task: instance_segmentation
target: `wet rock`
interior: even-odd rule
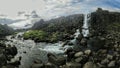
[[[62,45],[62,47],[63,47],[69,43],[69,41],[65,41]]]
[[[17,54],[17,49],[14,45],[13,47],[10,46],[5,49],[7,55],[12,55],[13,56]]]
[[[109,68],[114,67],[115,67],[115,61],[111,61],[108,65],[108,67],[111,67]]]
[[[101,68],[105,68],[106,66],[99,63],[96,64]]]
[[[77,58],[76,57],[75,62],[77,62],[78,63],[82,61],[84,59],[81,57]]]
[[[69,47],[71,48],[69,48],[65,50],[65,54],[69,54],[68,53],[73,51],[73,48]]]
[[[48,56],[48,61],[56,65],[61,65],[65,64],[66,60],[66,58],[64,57],[58,56],[57,58],[55,55],[52,55]]]
[[[107,59],[112,60],[113,58],[113,56],[108,54],[107,57]]]
[[[43,68],[44,65],[42,64],[34,64],[30,67],[33,68]]]
[[[105,59],[101,61],[101,64],[105,65],[109,63],[109,60],[107,59]]]
[[[42,64],[42,61],[40,60],[34,60],[34,63],[37,64]]]
[[[7,66],[2,66],[2,68],[19,68],[12,65],[5,65]]]
[[[13,66],[17,66],[21,64],[20,61],[16,61],[12,62],[8,63],[8,64]]]
[[[105,45],[105,41],[104,41],[99,37],[93,37],[94,38],[90,38],[88,41],[89,46],[88,47],[92,50],[98,50],[106,47],[103,46]]]
[[[107,50],[105,49],[100,49],[100,51],[99,49],[97,53],[100,54],[106,54],[107,52]]]
[[[75,55],[73,56],[77,57],[81,57],[84,53],[82,51],[80,52],[75,53]]]
[[[87,46],[87,39],[86,38],[82,38],[80,42],[82,44],[80,45]]]
[[[58,67],[53,64],[49,62],[43,66],[45,67],[43,68],[56,68]]]
[[[0,66],[3,65],[5,65],[7,62],[6,56],[4,54],[0,54]]]
[[[81,35],[80,33],[76,39],[79,41],[81,41],[83,37],[82,33]]]
[[[62,68],[81,68],[81,64],[73,62],[68,62],[70,63],[66,63],[66,65]]]
[[[92,51],[90,50],[86,50],[83,52],[87,55],[90,55]]]
[[[97,65],[92,62],[88,62],[84,64],[83,68],[99,68]]]

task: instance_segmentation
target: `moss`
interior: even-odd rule
[[[39,30],[31,30],[29,31],[24,33],[23,37],[25,38],[23,39],[31,39],[36,40],[36,39],[40,41],[43,41],[47,39],[47,33],[43,31]]]

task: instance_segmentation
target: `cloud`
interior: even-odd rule
[[[56,17],[69,15],[71,14],[86,13],[93,11],[94,11],[99,7],[103,7],[101,8],[108,9],[114,11],[119,11],[120,9],[120,0],[0,0],[0,11],[8,14],[9,15],[13,15],[19,11],[25,11],[30,12],[28,11],[36,10],[37,12],[42,18],[47,19],[55,18]]]

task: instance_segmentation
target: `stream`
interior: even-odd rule
[[[65,56],[65,54],[64,53],[67,48],[72,47],[74,46],[65,45],[63,48],[62,46],[64,42],[59,41],[58,43],[53,43],[55,44],[50,43],[46,43],[40,42],[42,43],[36,43],[32,40],[24,40],[21,38],[16,37],[19,36],[23,34],[24,33],[19,33],[14,37],[16,38],[12,38],[12,36],[7,36],[6,38],[11,41],[6,42],[6,44],[10,44],[16,46],[18,51],[17,56],[16,54],[15,58],[14,58],[10,61],[13,62],[20,59],[18,58],[21,57],[22,57],[21,62],[21,66],[20,64],[19,68],[30,68],[30,67],[33,63],[35,60],[39,60],[43,62],[44,63],[46,63],[48,59],[47,56],[48,53],[51,53],[57,55],[61,55]]]

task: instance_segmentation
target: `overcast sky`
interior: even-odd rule
[[[14,16],[16,15],[18,11],[23,11],[30,12],[34,10],[37,11],[37,12],[41,17],[46,18],[50,18],[60,16],[72,14],[74,14],[88,12],[95,10],[98,7],[102,7],[102,8],[111,10],[118,11],[120,10],[120,0],[0,0],[0,14],[5,14],[10,16]]]

